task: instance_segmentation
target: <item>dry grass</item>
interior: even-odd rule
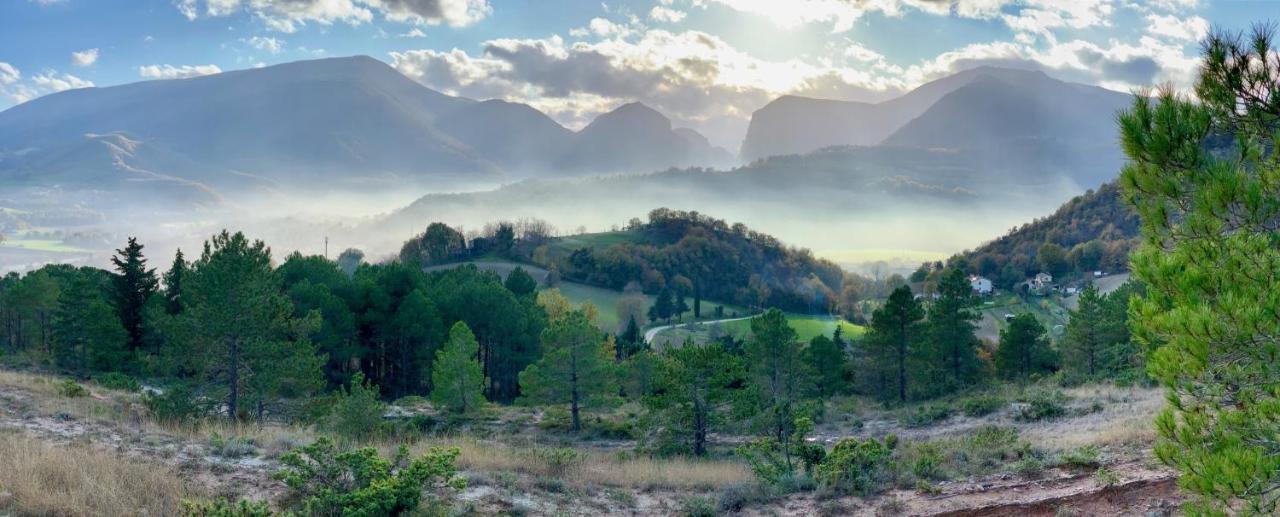
[[[200,491],[184,483],[178,475],[166,467],[135,458],[126,458],[110,452],[97,451],[82,445],[56,447],[13,433],[2,433],[0,437],[0,510],[26,515],[172,515],[178,514],[181,498],[201,496]]]
[[[578,459],[559,466],[552,464],[547,456],[555,447],[534,445],[517,446],[462,437],[449,438],[425,440],[414,445],[413,450],[418,453],[428,447],[457,447],[461,452],[458,463],[460,468],[480,472],[515,472],[542,477],[559,477],[571,482],[637,489],[667,488],[672,489],[711,489],[753,481],[754,477],[749,468],[741,462],[721,460],[699,460],[680,458],[621,458],[614,455],[594,451],[580,452]]]
[[[1065,450],[1090,445],[1112,445],[1151,444],[1155,438],[1154,417],[1164,406],[1163,390],[1158,388],[1123,388],[1112,385],[1088,385],[1065,391],[1073,398],[1084,403],[1096,401],[1101,403],[1102,410],[1087,415],[1030,425],[1023,429],[1023,436],[1034,444],[1054,449]]]

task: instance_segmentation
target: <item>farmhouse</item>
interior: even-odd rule
[[[969,279],[972,288],[975,293],[983,296],[990,295],[993,289],[993,285],[990,279],[981,276],[971,275]]]
[[[1035,276],[1032,282],[1032,287],[1039,289],[1041,289],[1052,286],[1053,281],[1053,277],[1049,274],[1045,272],[1041,272]]]

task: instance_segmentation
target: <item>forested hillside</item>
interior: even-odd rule
[[[959,256],[967,260],[971,271],[991,278],[1005,288],[1043,271],[1058,275],[1072,271],[1085,272],[1101,269],[1110,272],[1127,271],[1129,253],[1136,246],[1139,227],[1139,217],[1123,199],[1117,183],[1113,181],[1070,200],[1051,215],[1012,229],[1005,235]]]

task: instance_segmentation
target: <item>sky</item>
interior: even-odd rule
[[[640,101],[671,117],[677,127],[692,127],[733,152],[738,148],[752,112],[784,94],[869,102],[891,98],[929,81],[973,66],[990,65],[1040,69],[1054,77],[1124,91],[1162,83],[1189,89],[1197,66],[1198,42],[1210,29],[1243,30],[1256,21],[1280,20],[1280,1],[1130,0],[421,0],[5,0],[0,7],[0,109],[66,89],[188,77],[308,59],[364,54],[381,60],[432,89],[477,99],[501,98],[534,106],[570,128],[581,128],[597,115],[627,102]]]

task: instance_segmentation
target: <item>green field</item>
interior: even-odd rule
[[[839,324],[845,337],[853,337],[860,336],[867,330],[863,327],[835,317],[787,313],[787,319],[792,328],[796,330],[798,339],[806,342],[819,335],[831,336]],[[739,320],[723,324],[723,328],[728,332],[739,336],[746,335],[750,330],[750,320]]]
[[[598,323],[601,328],[609,332],[617,332],[621,325],[616,310],[617,304],[625,295],[619,291],[562,280],[556,288],[572,303],[579,307],[588,302],[596,306],[598,310]],[[527,264],[521,264],[501,259],[489,258],[482,258],[475,261],[428,267],[427,271],[455,268],[465,264],[472,264],[483,270],[492,271],[504,278],[517,267],[523,268],[542,285],[548,273],[545,269]],[[724,317],[732,317],[736,314],[746,314],[747,310],[741,307],[704,300],[702,310],[704,319],[713,318],[717,306],[724,305]],[[646,301],[646,309],[654,303],[655,296],[645,295]],[[692,311],[686,313],[684,321],[692,321]],[[616,235],[614,234],[591,234],[595,235]],[[692,306],[691,299],[686,302]]]

